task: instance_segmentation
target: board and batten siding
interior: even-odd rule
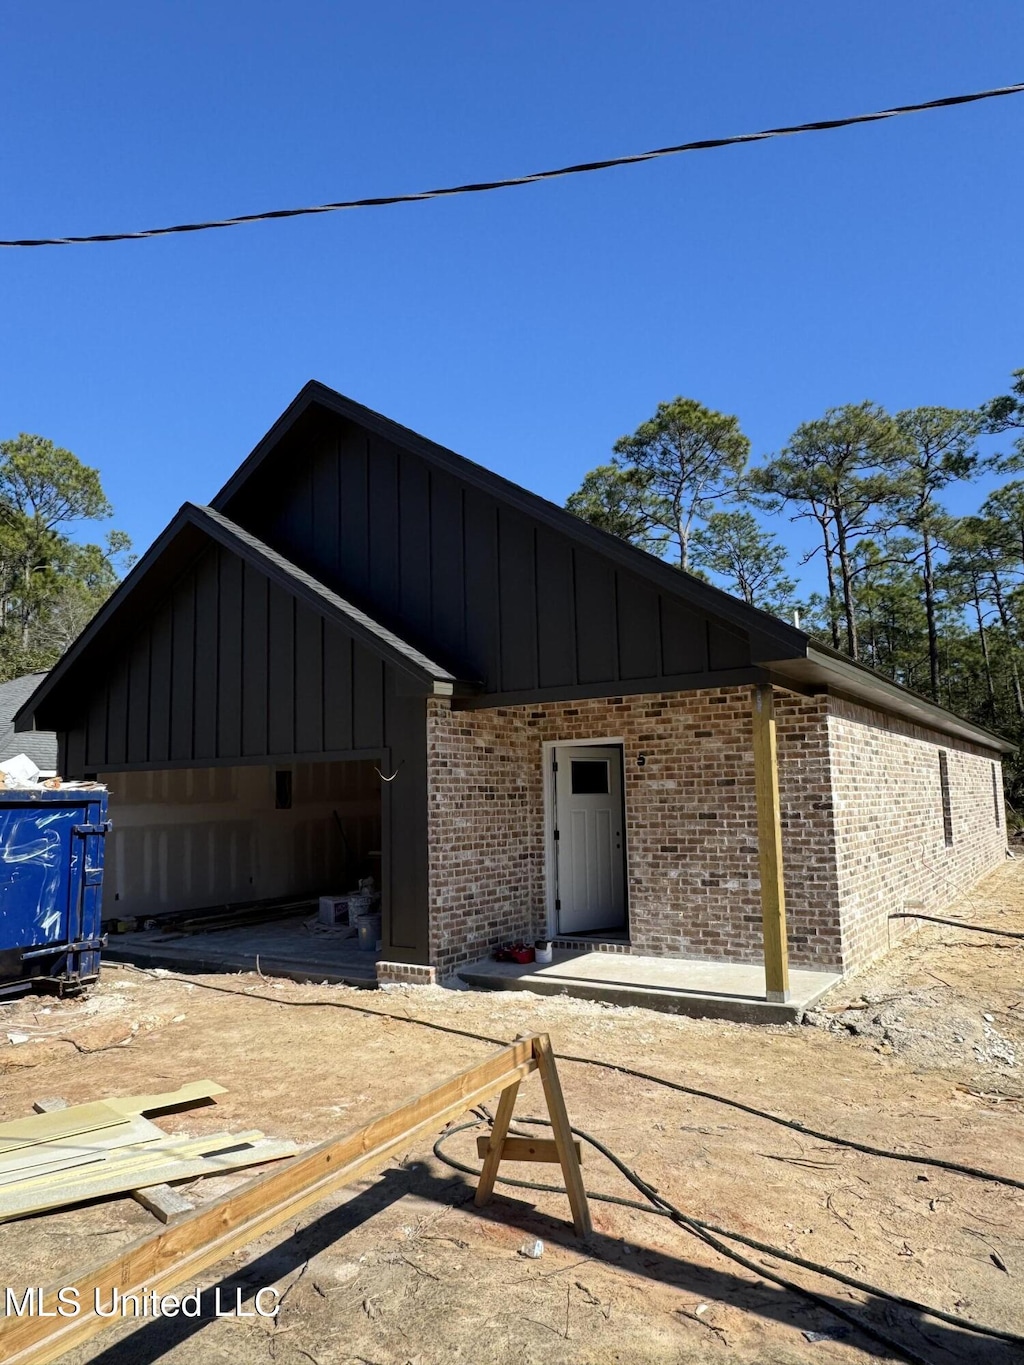
[[[425,952],[426,852],[425,705],[381,658],[228,550],[214,545],[203,553],[117,653],[109,655],[93,691],[81,695],[80,723],[59,733],[61,771],[70,777],[114,771],[321,759],[371,758],[387,772],[399,771],[398,780],[381,784],[386,951],[401,960],[419,960]]]
[[[355,423],[324,413],[301,420],[267,461],[220,510],[341,595],[347,597],[466,680],[484,685],[479,701],[543,699],[619,689],[636,692],[702,685],[701,677],[737,682],[751,667],[750,642],[744,632],[685,603],[496,496]]]

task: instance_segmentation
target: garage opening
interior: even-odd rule
[[[371,760],[351,760],[106,773],[113,827],[107,844],[103,916],[112,932],[108,957],[153,945],[186,962],[223,960],[223,969],[244,969],[262,948],[262,968],[280,970],[284,959],[304,963],[318,979],[348,980],[350,966],[372,976],[377,953],[358,949],[357,938],[318,920],[319,898],[345,896],[372,878],[375,893],[382,893],[381,783]],[[340,975],[329,969],[341,965],[347,969]]]

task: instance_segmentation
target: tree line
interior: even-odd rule
[[[962,715],[1024,744],[1024,479],[1013,477],[1024,472],[1024,370],[1017,370],[1008,392],[971,409],[920,407],[892,413],[872,402],[842,405],[798,426],[784,448],[752,464],[750,443],[737,419],[682,396],[659,404],[653,417],[614,443],[610,461],[588,472],[566,507],[588,521],[733,592],[751,605],[797,622],[814,637]],[[0,681],[53,666],[113,590],[132,555],[126,534],[109,530],[98,544],[75,536],[82,525],[108,521],[112,513],[97,471],[45,438],[26,434],[0,443]],[[813,539],[793,568],[811,569],[813,590],[797,587],[787,548],[765,521],[806,522]],[[1006,768],[1010,805],[1024,808],[1024,758],[1019,754]],[[1007,438],[1000,453],[983,453],[979,443],[993,435]],[[976,487],[982,478],[999,481],[984,497]]]
[[[110,529],[99,543],[84,543],[71,533],[83,523],[99,523],[113,515],[97,470],[82,463],[73,453],[42,437],[25,433],[0,443],[0,681],[52,667],[114,589],[132,553],[127,534]]]
[[[784,448],[750,464],[750,443],[736,418],[681,397],[660,403],[653,417],[613,444],[611,461],[590,471],[565,505],[577,515],[677,565],[679,569],[716,582],[751,605],[798,622],[810,635],[950,709],[1024,745],[1024,480],[1012,476],[1024,470],[1024,372],[1017,370],[1009,392],[969,409],[927,406],[891,413],[874,402],[842,405],[798,426]],[[794,566],[814,573],[813,590],[798,590],[785,545],[765,523],[765,517],[807,523],[813,541]],[[1006,768],[1009,801],[1018,808],[1024,800],[1024,762],[1019,755]],[[996,454],[982,452],[983,437],[1006,435],[1009,447]],[[976,486],[982,477],[1002,480],[983,497]]]

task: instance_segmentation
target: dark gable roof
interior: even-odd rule
[[[214,509],[186,503],[54,668],[22,702],[15,715],[14,730],[30,730],[36,714],[75,669],[101,646],[116,616],[121,633],[135,621],[141,622],[170,586],[211,542],[227,548],[283,589],[341,627],[376,654],[428,688],[441,683],[448,691],[461,684],[459,679],[286,559]]]
[[[873,671],[819,645],[803,631],[599,529],[589,525],[566,510],[316,381],[309,381],[214,499],[211,507],[229,512],[234,499],[305,414],[315,407],[363,427],[467,483],[534,518],[582,546],[621,565],[687,604],[737,626],[749,634],[753,660],[799,690],[829,687],[929,726],[1007,753],[1015,748],[1001,737],[954,714]]]
[[[805,632],[590,525],[560,507],[313,380],[306,385],[206,509],[187,503],[47,678],[16,714],[16,729],[29,729],[37,710],[88,653],[116,613],[145,613],[168,583],[168,571],[178,572],[211,540],[233,550],[287,590],[347,628],[351,634],[423,684],[442,684],[446,690],[460,685],[455,676],[228,519],[235,498],[306,413],[315,408],[354,423],[542,523],[577,544],[621,566],[684,603],[743,630],[749,637],[753,662],[781,684],[791,683],[798,691],[829,689],[996,751],[1013,752],[1012,743],[813,641]]]
[[[305,414],[315,407],[356,424],[543,523],[578,544],[622,566],[685,603],[737,626],[749,634],[753,661],[771,673],[783,686],[788,682],[799,691],[831,689],[926,726],[1005,753],[1014,752],[1014,744],[824,646],[799,629],[587,523],[566,510],[316,381],[309,381],[212,501],[212,508],[229,512],[234,499]]]
[[[487,493],[604,558],[612,560],[685,603],[742,629],[750,635],[752,647],[770,657],[803,657],[809,638],[806,633],[770,614],[749,606],[730,594],[590,524],[548,500],[317,382],[310,380],[235,473],[211,501],[211,507],[230,515],[232,502],[296,424],[311,408],[319,408],[364,428],[469,485]]]

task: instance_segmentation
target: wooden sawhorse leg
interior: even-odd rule
[[[502,1090],[490,1136],[478,1140],[478,1149],[484,1160],[475,1199],[476,1206],[484,1206],[491,1197],[502,1158],[537,1161],[556,1162],[560,1165],[570,1204],[574,1228],[578,1236],[585,1237],[591,1233],[592,1226],[585,1188],[581,1174],[579,1144],[573,1137],[551,1044],[547,1035],[537,1035],[533,1041],[533,1056],[541,1079],[554,1138],[533,1140],[509,1139],[507,1135],[519,1089],[518,1081]]]

